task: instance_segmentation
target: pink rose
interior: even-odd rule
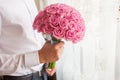
[[[76,33],[76,34],[72,40],[73,43],[76,43],[83,39],[84,33],[85,32],[80,32]]]
[[[44,12],[42,11],[38,13],[42,15],[37,15],[34,21],[33,26],[34,29],[37,29],[41,27],[42,18],[44,17]]]
[[[65,31],[59,27],[57,28],[53,31],[53,35],[56,39],[60,39],[64,37],[65,33]]]
[[[51,15],[49,18],[49,22],[51,26],[51,27],[56,28],[60,21],[60,19],[59,15],[55,14],[57,15]]]
[[[57,13],[61,15],[61,16],[65,16],[66,14],[69,10],[69,8],[64,6],[65,5],[59,5],[59,10],[58,8]]]
[[[45,12],[44,11],[40,11],[39,14],[41,15],[37,15],[36,19],[40,19],[44,17],[45,16]]]
[[[72,30],[75,30],[76,29],[76,25],[78,25],[72,21],[70,22],[69,23],[68,28]]]
[[[43,23],[39,26],[38,31],[39,32],[43,32],[43,27],[47,26]]]
[[[54,29],[54,28],[49,25],[50,24],[46,23],[43,29],[43,33],[50,34],[51,35]]]
[[[73,30],[69,30],[67,31],[66,31],[65,35],[65,39],[68,40],[72,40],[75,35],[75,31]]]
[[[53,5],[46,7],[45,10],[47,13],[56,14],[56,12],[59,8],[58,5]]]
[[[35,20],[33,26],[34,26],[33,29],[37,29],[41,27],[41,21],[39,20]],[[40,32],[41,32],[41,31],[40,30]]]
[[[68,29],[69,22],[66,18],[62,18],[60,21],[60,24],[59,24],[62,29]]]

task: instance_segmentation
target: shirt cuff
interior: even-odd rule
[[[25,67],[32,67],[40,64],[39,59],[38,51],[33,51],[35,52],[32,52],[25,54],[25,58],[24,56],[25,62]]]

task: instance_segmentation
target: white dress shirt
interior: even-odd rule
[[[34,30],[33,30],[32,26],[33,22],[34,19],[37,14],[37,10],[34,3],[34,0],[0,0],[0,75],[13,75],[17,76],[24,75],[37,71],[39,71],[41,68],[42,64],[40,64],[38,56],[38,50],[43,46],[44,42],[44,40],[41,34]]]

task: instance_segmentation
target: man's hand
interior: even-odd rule
[[[52,44],[51,45],[50,41],[47,41],[41,49],[41,51],[40,49],[38,55],[39,53],[39,57],[40,63],[45,63],[54,62],[58,60],[59,60],[60,57],[62,52],[63,52],[63,50],[64,42],[62,41],[58,43]]]
[[[53,76],[56,71],[56,68],[51,69],[47,68],[46,71],[48,75],[49,76]]]

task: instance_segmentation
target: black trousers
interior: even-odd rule
[[[57,80],[56,76],[56,72],[53,76],[47,76],[47,79],[50,80]]]
[[[2,76],[1,75],[0,80],[49,80],[47,78],[47,74],[45,73],[46,74],[42,73],[40,74],[45,74],[41,76],[40,77],[39,72],[35,72],[37,73],[32,73],[27,75],[21,76]]]
[[[44,64],[42,69],[40,73],[39,72],[33,73],[27,75],[21,76],[0,76],[0,80],[57,80],[56,77],[56,73],[52,76],[48,76],[45,69],[46,69],[46,64]],[[40,74],[42,75],[39,75]]]
[[[39,72],[32,73],[27,75],[21,76],[10,76],[8,75],[0,76],[0,80],[48,80],[48,77],[45,69],[46,69],[45,65],[46,66],[44,63],[42,70]],[[41,74],[41,75],[40,76],[40,74]]]

